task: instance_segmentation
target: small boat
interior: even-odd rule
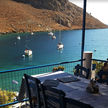
[[[94,49],[94,52],[96,52],[96,49]]]
[[[31,31],[31,35],[34,35],[33,31],[32,33]]]
[[[49,32],[48,34],[49,36],[53,36],[54,35],[53,32]]]
[[[26,49],[25,48],[24,54],[25,52],[25,56],[31,56],[32,54],[32,50]]]
[[[22,38],[19,36],[16,38],[19,40]]]
[[[23,53],[22,57],[25,58],[25,55]]]
[[[64,45],[60,42],[59,44],[58,42],[57,49],[59,49],[59,50],[64,48]]]
[[[56,36],[54,35],[53,34],[52,39],[56,39]]]

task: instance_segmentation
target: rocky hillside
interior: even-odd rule
[[[0,0],[0,33],[20,32],[26,32],[37,31],[56,30],[60,29],[64,30],[73,29],[81,29],[82,25],[82,9],[71,3],[67,0]],[[86,28],[105,28],[108,27],[92,16],[88,14],[87,13]]]

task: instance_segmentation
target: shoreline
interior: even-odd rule
[[[37,32],[49,32],[50,30],[34,30],[36,31],[32,30],[31,32],[30,31],[20,32],[2,32],[1,31],[0,36],[2,35],[3,36],[4,35],[13,34],[16,33],[14,34],[19,33],[25,33]],[[108,27],[96,27],[92,28],[86,28],[85,30],[100,29],[108,29]],[[82,28],[74,28],[72,29],[61,29],[62,32],[63,31],[76,30],[82,30]],[[59,31],[60,29],[55,29],[57,30],[53,29],[51,30],[53,31]]]

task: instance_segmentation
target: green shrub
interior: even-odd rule
[[[65,68],[62,66],[57,66],[59,67],[54,67],[52,71],[54,72],[57,71],[63,71]]]
[[[96,74],[101,70],[104,65],[104,63],[102,62],[93,61],[93,64],[96,64]]]
[[[63,71],[64,69],[64,67],[62,66],[58,66],[58,70],[59,70]]]
[[[0,105],[9,103],[14,101],[15,96],[16,98],[16,93],[14,92],[3,90],[0,89]],[[6,107],[2,107],[5,108],[11,108],[8,106],[4,106]]]
[[[55,72],[59,70],[58,69],[57,67],[53,67],[53,70],[51,71]]]

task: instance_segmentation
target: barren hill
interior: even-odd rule
[[[0,0],[0,33],[19,32],[23,32],[40,31],[44,31],[53,29],[54,30],[60,29],[64,30],[73,29],[81,29],[82,25],[82,9],[71,3],[67,0]],[[101,22],[99,20],[88,14],[87,13],[86,28],[106,28],[107,26]]]

